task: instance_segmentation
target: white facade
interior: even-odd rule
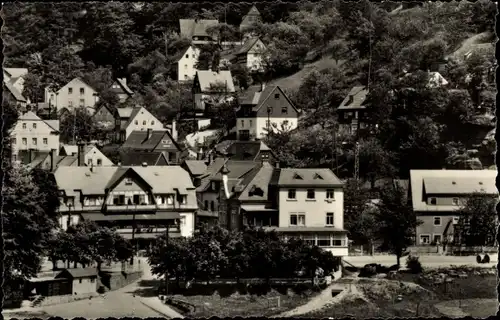
[[[77,107],[85,107],[93,109],[95,105],[99,100],[97,93],[98,92],[78,78],[74,78],[64,86],[54,93],[49,87],[45,88],[45,95],[44,102],[56,107],[58,111],[64,108],[71,110]]]
[[[195,76],[197,71],[195,67],[199,57],[200,51],[198,48],[194,48],[190,46],[179,60],[177,63],[178,69],[178,81],[193,80]]]
[[[57,156],[59,149],[59,134],[57,130],[49,125],[44,121],[37,117],[38,119],[35,118],[21,117],[11,132],[11,139],[13,154],[17,155],[19,151],[32,149],[43,152],[49,152],[54,148]]]
[[[89,166],[112,166],[114,165],[112,161],[107,158],[98,148],[94,146],[85,154],[84,159],[85,163]]]
[[[267,124],[268,118],[266,117],[258,117],[254,118],[238,118],[236,126],[237,133],[239,136],[240,130],[249,130],[250,137],[254,137],[258,139],[262,139],[265,138],[268,132],[267,129],[268,128]],[[269,117],[270,123],[269,128],[275,132],[282,129],[282,125],[286,123],[285,127],[289,130],[297,129],[298,121],[297,117],[291,118],[277,118]],[[275,123],[276,127],[273,125]]]
[[[188,213],[181,213],[180,226],[181,235],[184,237],[190,237],[193,235],[195,227],[195,217],[194,213],[190,212]]]
[[[246,67],[250,70],[262,70],[264,66],[263,61],[264,57],[263,56],[265,52],[266,48],[263,42],[259,39],[252,47],[248,52],[247,55],[247,62]]]
[[[126,134],[125,139],[127,139],[133,131],[145,131],[149,129],[155,130],[157,131],[162,130],[167,131],[162,122],[160,121],[144,108],[141,109],[132,120],[129,125],[126,129]]]

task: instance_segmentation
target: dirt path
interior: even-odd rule
[[[342,283],[334,282],[331,284],[318,295],[305,304],[294,309],[287,311],[274,317],[291,317],[313,312],[322,308],[328,305],[336,303],[342,300],[348,295],[358,292],[355,283],[360,280],[358,279],[357,274],[352,276],[341,278],[344,279],[351,279],[353,280],[351,284]],[[338,294],[334,297],[332,297],[332,290],[334,289],[344,290]]]

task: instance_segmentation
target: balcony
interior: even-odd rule
[[[125,211],[151,211],[156,210],[158,209],[157,205],[153,204],[139,204],[119,205],[114,204],[112,205],[106,205],[104,206],[104,210],[108,212]]]

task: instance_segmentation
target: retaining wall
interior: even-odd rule
[[[98,296],[99,295],[96,291],[92,293],[77,294],[71,295],[49,296],[44,298],[38,305],[39,307],[53,305],[57,304],[66,303],[79,300],[87,299]]]

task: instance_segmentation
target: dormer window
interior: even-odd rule
[[[302,180],[302,178],[299,174],[295,173],[293,177],[293,179]]]
[[[318,179],[323,180],[323,178],[321,177],[322,176],[316,173],[314,176],[314,179]]]
[[[433,198],[430,198],[430,204],[432,205],[436,205],[437,203],[437,199],[435,197],[431,197]]]

